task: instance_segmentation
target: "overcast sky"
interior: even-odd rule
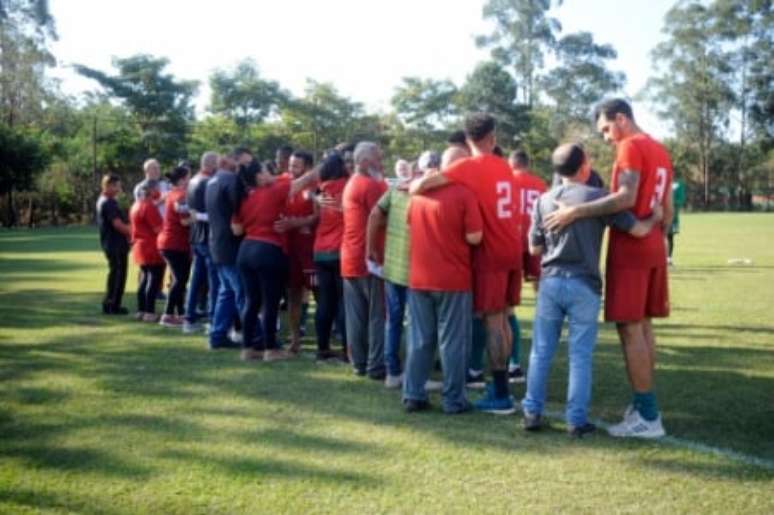
[[[180,78],[201,81],[197,106],[202,111],[208,103],[207,77],[215,68],[230,67],[245,57],[255,58],[263,77],[275,80],[298,96],[302,94],[306,77],[334,84],[342,94],[365,104],[372,111],[389,111],[389,100],[403,76],[417,76],[451,80],[460,85],[478,61],[486,59],[489,52],[475,48],[474,36],[490,31],[480,14],[485,0],[403,0],[381,1],[359,0],[254,0],[184,1],[145,0],[51,0],[60,40],[52,46],[59,63],[54,75],[62,79],[64,92],[76,94],[97,88],[96,83],[77,76],[66,65],[78,63],[107,71],[111,70],[111,58],[146,53],[170,59],[170,71]],[[551,12],[563,25],[563,34],[583,30],[592,32],[598,43],[611,43],[620,55],[610,68],[627,73],[626,95],[635,96],[644,86],[651,72],[650,51],[662,37],[660,32],[664,15],[675,0],[568,0]],[[664,123],[649,112],[649,105],[634,103],[635,114],[644,129],[661,138],[668,132]]]

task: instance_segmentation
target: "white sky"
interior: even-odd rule
[[[179,78],[201,81],[197,109],[202,110],[208,103],[207,77],[216,68],[230,67],[247,56],[255,59],[263,77],[274,80],[298,96],[302,94],[306,77],[335,84],[340,93],[365,104],[370,111],[388,111],[390,98],[404,75],[449,79],[460,85],[478,61],[488,58],[488,52],[476,49],[473,37],[489,31],[480,13],[485,0],[379,0],[220,0],[216,2],[201,0],[52,0],[51,5],[60,38],[52,47],[59,64],[53,75],[62,79],[64,92],[75,94],[96,89],[96,83],[75,75],[66,65],[77,63],[111,72],[111,58],[146,53],[171,59],[169,70]],[[551,11],[563,26],[563,34],[583,30],[593,32],[596,42],[613,44],[620,56],[610,67],[627,73],[626,95],[633,96],[642,89],[651,71],[649,52],[661,38],[662,17],[676,0],[565,0],[562,6]],[[643,104],[635,102],[634,109],[642,128],[661,138],[669,131]]]

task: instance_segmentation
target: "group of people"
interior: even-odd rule
[[[475,410],[498,414],[513,414],[518,406],[509,384],[527,381],[522,405],[524,429],[531,431],[543,428],[548,377],[565,319],[568,323],[569,374],[566,415],[568,432],[577,438],[596,430],[588,415],[591,393],[592,354],[596,341],[603,286],[605,293],[605,320],[616,323],[633,396],[622,421],[607,430],[615,437],[659,437],[665,435],[653,388],[656,344],[650,318],[669,316],[665,236],[672,219],[672,168],[666,149],[637,126],[629,103],[616,99],[602,102],[594,113],[598,131],[617,148],[610,191],[604,190],[581,144],[562,144],[551,155],[556,179],[550,190],[529,169],[529,156],[521,149],[505,157],[496,142],[495,118],[485,113],[471,113],[442,154],[426,150],[413,162],[397,160],[394,179],[385,180],[382,151],[375,142],[363,142],[331,148],[315,166],[312,154],[281,146],[272,165],[261,162],[243,147],[227,155],[206,152],[194,177],[186,162],[176,166],[161,182],[159,163],[148,159],[128,217],[115,201],[122,188],[118,176],[106,174],[97,206],[101,240],[110,267],[103,307],[105,314],[128,314],[122,303],[129,248],[140,270],[136,318],[193,333],[202,330],[201,318],[208,318],[209,349],[240,347],[242,360],[282,361],[298,354],[309,298],[314,296],[317,360],[349,363],[357,375],[384,382],[386,387],[400,389],[407,413],[429,409],[428,389],[440,389],[443,412],[452,414]],[[526,374],[521,369],[519,322],[515,314],[524,280],[532,281],[538,295],[531,348]],[[278,312],[283,301],[288,309],[289,345],[283,347],[277,337]],[[168,267],[171,277],[164,313],[159,317],[154,307]],[[608,225],[610,232],[604,287],[599,267],[602,238]],[[467,398],[469,388],[484,388],[484,394],[472,404]],[[442,385],[429,380],[432,370],[441,364]],[[343,345],[341,353],[330,348],[334,332]],[[484,383],[484,351],[492,381]],[[406,324],[405,351],[400,352]]]

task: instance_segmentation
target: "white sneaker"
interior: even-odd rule
[[[621,423],[608,427],[608,433],[614,437],[658,438],[665,436],[666,434],[662,424],[661,416],[659,415],[657,419],[653,421],[648,421],[643,418],[637,410],[627,408],[624,419]]]
[[[425,384],[425,390],[428,392],[437,392],[442,390],[443,384],[442,382],[433,380],[428,380]]]
[[[228,338],[232,341],[238,344],[242,344],[243,342],[243,337],[242,333],[232,328],[229,332],[228,334]]]
[[[388,374],[385,378],[385,387],[388,389],[397,389],[401,387],[403,379],[403,374],[397,375],[392,375]]]
[[[201,329],[199,325],[195,323],[192,323],[188,321],[184,321],[183,323],[182,330],[183,334],[193,334],[199,332]]]

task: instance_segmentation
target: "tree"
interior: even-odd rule
[[[244,132],[248,125],[263,121],[269,116],[277,112],[279,108],[287,102],[289,95],[281,89],[277,82],[262,79],[255,63],[252,59],[246,59],[239,63],[232,71],[218,70],[213,73],[209,80],[211,91],[211,104],[209,109],[212,113],[222,115],[235,121],[238,127]]]
[[[44,168],[48,160],[43,148],[38,139],[24,132],[0,124],[0,195],[7,195],[7,216],[4,222],[7,227],[16,225],[18,218],[14,198],[14,192],[31,190],[34,186],[36,177]]]
[[[461,89],[459,99],[461,108],[465,111],[483,111],[492,114],[497,120],[497,137],[503,146],[511,145],[516,137],[528,128],[528,117],[526,107],[516,103],[516,95],[517,85],[511,76],[496,62],[489,61],[478,64]]]
[[[554,46],[557,33],[561,31],[561,26],[557,20],[547,15],[551,5],[551,0],[488,0],[483,9],[483,18],[495,21],[495,28],[493,34],[476,37],[476,44],[480,47],[490,47],[493,59],[504,65],[513,66],[515,76],[520,85],[520,101],[531,108],[537,100],[536,90],[537,77],[544,64],[545,54]]]
[[[608,71],[606,62],[617,57],[615,49],[609,45],[600,45],[594,42],[593,37],[588,31],[567,35],[560,39],[555,48],[558,65],[542,78],[541,83],[545,92],[554,102],[555,111],[553,119],[554,133],[557,137],[563,136],[569,124],[576,122],[586,124],[593,105],[610,93],[620,90],[624,86],[625,78],[624,73]]]
[[[153,156],[163,161],[171,162],[184,156],[187,136],[194,117],[192,97],[198,87],[196,81],[178,81],[171,75],[163,72],[169,62],[166,58],[155,58],[149,55],[141,54],[121,59],[114,59],[113,64],[118,70],[117,74],[113,75],[81,65],[76,65],[75,69],[82,75],[98,82],[107,92],[110,97],[118,99],[128,108],[139,129],[146,156]]]
[[[698,161],[698,170],[704,185],[704,205],[710,204],[710,176],[713,151],[721,139],[722,133],[728,123],[728,113],[733,95],[729,86],[731,67],[726,54],[721,47],[710,10],[701,3],[681,1],[666,14],[664,32],[668,38],[656,47],[652,53],[653,60],[660,73],[648,82],[645,93],[659,108],[660,114],[671,122],[678,137],[696,146]]]
[[[391,101],[393,108],[404,123],[413,128],[428,132],[445,127],[456,114],[455,101],[458,91],[456,86],[449,80],[422,79],[417,77],[404,77],[401,85],[397,87]]]

